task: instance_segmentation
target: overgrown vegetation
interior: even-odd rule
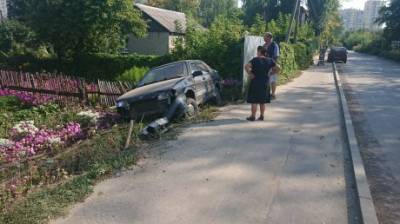
[[[39,58],[29,54],[27,55],[19,55],[8,57],[0,56],[0,68],[14,70],[21,70],[29,72],[39,72],[43,71],[50,72],[60,72],[64,74],[81,77],[90,80],[95,80],[99,79],[104,80],[115,80],[125,72],[135,67],[141,68],[146,67],[154,67],[171,61],[172,60],[170,56],[152,56],[132,54],[128,55],[108,54],[97,54],[81,55],[75,59],[61,60],[54,58]]]
[[[300,69],[305,69],[310,65],[313,54],[320,43],[331,43],[336,40],[331,36],[338,30],[336,12],[337,0],[321,1],[310,1],[311,20],[299,26],[296,38],[291,38],[288,44],[283,42],[290,23],[290,15],[294,2],[293,0],[282,1],[278,8],[276,0],[246,1],[243,10],[233,7],[236,1],[229,0],[219,1],[204,0],[200,1],[186,0],[178,2],[174,0],[150,1],[154,4],[164,4],[168,8],[187,12],[190,18],[185,38],[178,39],[175,50],[171,54],[163,56],[123,55],[118,52],[124,46],[126,35],[132,33],[139,36],[145,33],[145,23],[140,18],[140,13],[133,9],[132,2],[127,0],[109,0],[72,2],[64,0],[53,2],[38,0],[13,0],[11,6],[10,14],[12,19],[0,24],[0,68],[35,72],[46,71],[78,76],[91,80],[101,79],[108,80],[138,81],[149,68],[176,60],[191,59],[201,59],[217,70],[223,79],[223,97],[231,102],[241,98],[242,82],[242,59],[243,39],[246,34],[261,35],[268,31],[273,32],[281,48],[280,63],[282,70],[279,82],[282,83],[292,79]],[[137,135],[144,125],[140,122],[134,126],[133,147],[123,151],[127,129],[127,125],[111,118],[101,119],[106,112],[96,108],[83,108],[79,106],[62,107],[46,99],[37,101],[22,94],[17,96],[1,95],[0,100],[0,146],[6,149],[0,158],[2,167],[0,174],[2,184],[0,194],[1,223],[42,223],[61,214],[69,205],[82,200],[90,194],[96,182],[122,168],[131,166],[137,158],[137,149],[142,145]],[[214,118],[217,112],[212,106],[202,111],[197,121],[206,121]],[[18,143],[27,153],[15,153],[10,146]],[[263,11],[273,12],[269,18],[262,17]],[[199,28],[198,23],[204,24],[208,29]],[[24,141],[30,137],[36,141]],[[264,4],[258,9],[259,3]],[[28,126],[27,131],[21,130]]]
[[[107,176],[112,175],[114,171],[133,165],[136,159],[136,147],[132,147],[126,150],[122,150],[128,128],[126,124],[122,124],[114,127],[110,130],[99,132],[91,139],[76,145],[56,157],[46,158],[33,165],[28,162],[20,165],[19,172],[34,176],[31,182],[23,186],[19,186],[17,190],[20,193],[29,190],[27,197],[21,198],[17,201],[12,202],[2,195],[0,207],[2,211],[0,218],[0,223],[42,223],[52,218],[59,216],[64,213],[66,208],[74,203],[81,201],[85,198],[92,192],[93,186],[97,181]],[[135,126],[136,134],[140,128],[140,124]]]
[[[137,36],[143,36],[146,32],[146,23],[141,17],[141,13],[133,7],[132,1],[128,0],[118,0],[96,1],[87,0],[75,1],[64,0],[52,1],[30,0],[14,0],[10,2],[9,13],[12,21],[17,21],[32,30],[35,34],[35,44],[46,47],[49,53],[58,58],[73,58],[82,54],[95,53],[117,53],[121,48],[125,47],[125,40],[128,34],[133,34]]]
[[[381,56],[387,58],[395,60],[400,61],[400,41],[399,37],[400,33],[400,0],[392,0],[387,6],[383,6],[380,11],[380,15],[376,22],[381,25],[385,24],[383,31],[375,32],[366,30],[362,31],[358,31],[346,34],[342,41],[345,46],[350,49],[353,49],[359,52],[367,53]]]
[[[134,165],[138,157],[139,148],[143,148],[143,141],[138,137],[145,124],[136,122],[133,129],[132,144],[128,149],[124,149],[129,124],[123,123],[117,123],[110,128],[104,129],[90,129],[86,140],[76,143],[70,147],[60,150],[53,149],[40,156],[35,156],[28,160],[22,160],[17,163],[6,164],[2,162],[0,174],[0,223],[44,223],[65,213],[67,208],[75,203],[83,200],[92,193],[93,187],[97,182],[108,176]],[[214,119],[218,112],[215,107],[206,106],[195,120],[190,122],[202,122]],[[58,108],[49,112],[50,118],[68,108]],[[10,98],[0,97],[2,105],[16,100]],[[86,122],[91,122],[93,119],[85,120],[82,116],[79,120],[84,127]],[[76,116],[76,111],[68,111],[72,117]],[[172,136],[176,132],[168,132],[165,137]],[[179,123],[171,126],[176,129]],[[184,121],[179,124],[185,124],[188,122]]]

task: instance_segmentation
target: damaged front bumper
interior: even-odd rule
[[[177,118],[182,117],[187,109],[186,98],[184,95],[177,97],[165,113],[164,116],[152,122],[143,129],[141,133],[144,136],[155,135],[163,133],[167,131],[169,126],[170,122]]]

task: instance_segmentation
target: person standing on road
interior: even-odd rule
[[[274,60],[276,62],[277,62],[280,54],[280,50],[278,45],[277,43],[273,41],[273,34],[269,32],[266,32],[264,36],[264,42],[265,40],[264,48],[266,48],[267,54],[267,56]],[[271,90],[271,97],[273,100],[276,99],[276,95],[275,95],[277,84],[277,74],[273,73],[271,73],[270,76],[270,81],[269,79]]]
[[[273,59],[265,57],[267,53],[265,47],[259,46],[257,49],[257,57],[253,58],[249,63],[245,65],[245,69],[249,76],[250,82],[250,86],[249,86],[247,102],[251,104],[251,116],[246,119],[250,121],[255,121],[257,109],[258,104],[260,108],[260,115],[258,120],[264,120],[265,106],[266,103],[270,103],[270,96],[269,79],[268,72],[272,69],[273,74],[278,74],[280,69]]]

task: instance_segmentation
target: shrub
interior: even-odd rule
[[[305,69],[309,67],[309,66],[312,62],[312,58],[313,54],[312,55],[312,50],[308,48],[305,44],[301,43],[297,44],[294,44],[292,45],[294,50],[296,65],[297,63],[298,68],[303,69]]]
[[[279,77],[279,83],[284,82],[289,80],[294,77],[298,69],[297,63],[296,63],[294,47],[291,45],[287,43],[281,42],[280,45],[280,55],[278,63],[279,63],[281,67],[281,71]]]
[[[3,52],[8,55],[26,53],[31,50],[30,48],[34,45],[35,41],[35,35],[32,30],[23,24],[18,21],[14,20],[5,20],[0,23],[0,52]]]
[[[148,67],[134,67],[130,69],[125,71],[125,72],[116,78],[119,81],[125,81],[137,83],[138,82],[142,79],[146,72],[150,70],[149,69]]]
[[[400,51],[398,50],[394,50],[390,51],[382,52],[381,54],[383,57],[397,61],[400,61]]]
[[[21,106],[22,108],[22,104],[20,100],[15,96],[11,96],[13,95],[9,96],[0,96],[0,108],[7,108],[9,110],[13,110],[11,111],[18,110]]]
[[[241,20],[236,17],[219,16],[210,26],[209,30],[198,29],[198,27],[194,24],[189,23],[188,26],[186,35],[184,39],[180,39],[172,56],[175,60],[196,59],[202,60],[215,69],[218,70],[221,77],[225,79],[228,78],[240,79],[242,58],[241,57],[243,46],[243,40],[244,26]]]
[[[13,70],[22,70],[28,72],[38,72],[42,71],[51,72],[59,72],[67,75],[78,76],[82,77],[88,80],[95,80],[99,79],[106,80],[114,80],[126,71],[134,67],[149,67],[149,68],[163,64],[171,61],[172,59],[169,55],[165,56],[151,56],[134,54],[124,55],[100,54],[92,54],[81,56],[73,60],[59,60],[55,58],[39,59],[31,55],[22,55],[4,58],[4,60],[0,60],[0,69]]]

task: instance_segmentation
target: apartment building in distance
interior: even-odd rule
[[[352,9],[343,9],[345,10],[341,10],[340,13],[342,20],[344,28],[347,31],[355,31],[359,30],[364,29],[364,13],[362,10]]]
[[[354,31],[364,29],[366,30],[377,31],[382,29],[382,26],[374,22],[379,16],[379,11],[381,7],[385,5],[385,2],[381,0],[368,0],[364,6],[364,10],[352,9],[346,9],[340,10],[340,13],[344,27],[346,31]]]
[[[380,8],[384,6],[385,5],[384,1],[378,0],[370,0],[365,3],[364,12],[364,25],[365,29],[367,29],[375,31],[382,29],[382,26],[376,23],[375,22],[379,15]]]
[[[7,18],[8,16],[7,1],[8,0],[0,0],[0,20],[3,20]]]

